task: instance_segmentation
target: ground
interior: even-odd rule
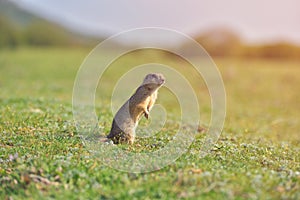
[[[227,114],[224,129],[217,143],[205,158],[199,158],[199,150],[202,144],[201,140],[206,134],[205,130],[196,134],[196,139],[185,154],[169,166],[155,172],[135,174],[118,171],[106,166],[96,158],[92,157],[83,144],[73,122],[72,107],[72,90],[76,73],[85,56],[89,53],[89,49],[46,49],[23,48],[12,50],[0,50],[0,199],[114,199],[264,199],[300,199],[300,133],[300,118],[299,114],[300,86],[300,62],[280,60],[214,59],[224,79],[227,96]],[[150,151],[166,144],[172,137],[172,130],[176,129],[176,123],[171,121],[160,133],[149,139],[138,139],[134,145],[121,147],[130,151]],[[109,132],[112,115],[106,94],[101,94],[104,101],[97,106],[97,115],[104,132]],[[207,129],[210,117],[209,96],[203,83],[199,83],[201,93],[198,97],[201,101],[201,126]],[[130,65],[134,63],[135,54],[114,64]],[[163,55],[165,61],[177,65],[175,60]],[[170,109],[169,113],[171,118],[177,115],[177,111]],[[103,85],[110,85],[110,79],[103,79]],[[172,100],[168,107],[172,108]],[[145,60],[152,59],[145,56]]]

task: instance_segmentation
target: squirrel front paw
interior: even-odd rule
[[[149,112],[148,111],[144,113],[145,118],[148,119],[149,119]]]

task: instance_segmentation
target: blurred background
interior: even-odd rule
[[[170,0],[162,1],[140,1],[136,0],[119,2],[106,0],[102,1],[90,0],[86,1],[58,0],[0,0],[0,48],[17,48],[21,46],[82,46],[93,47],[104,39],[118,32],[134,28],[150,26],[174,29],[189,35],[195,39],[213,56],[218,57],[222,56],[300,59],[300,14],[299,10],[300,4],[297,0],[278,1],[266,0],[262,2],[257,0],[243,2],[236,0],[230,0],[222,2],[214,0],[194,0],[175,2]],[[173,42],[177,45],[185,45],[177,41]],[[136,41],[141,40],[143,36],[138,36]]]

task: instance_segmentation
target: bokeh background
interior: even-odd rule
[[[128,29],[144,27],[158,27],[174,29],[189,35],[203,45],[212,56],[229,56],[275,58],[299,58],[300,26],[299,2],[295,0],[279,1],[275,2],[268,0],[262,2],[257,0],[243,2],[235,0],[223,1],[225,2],[203,0],[199,1],[191,0],[184,2],[162,1],[132,1],[128,2],[102,1],[73,1],[69,0],[61,1],[56,0],[52,1],[48,0],[41,1],[35,0],[1,0],[1,30],[0,47],[14,47],[27,45],[32,46],[55,46],[94,45],[111,35]],[[140,35],[136,40],[126,42],[136,42],[143,39]],[[177,45],[184,45],[177,41],[173,42]]]

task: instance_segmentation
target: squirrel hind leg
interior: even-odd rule
[[[133,135],[129,134],[125,134],[120,137],[118,142],[122,144],[128,144],[132,145],[134,143],[134,139],[135,139]]]
[[[134,137],[131,137],[130,139],[129,137],[128,144],[132,145],[134,142]]]
[[[130,134],[129,134],[122,133],[118,134],[113,137],[108,137],[107,139],[108,141],[112,141],[115,144],[133,144],[134,142],[134,135]]]

